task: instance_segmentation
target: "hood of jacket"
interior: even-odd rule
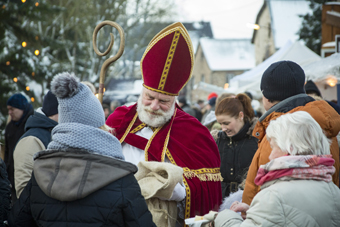
[[[105,156],[90,153],[84,150],[76,149],[67,149],[63,150],[47,150],[39,152],[34,155],[34,175],[39,186],[46,195],[52,198],[62,201],[72,201],[83,198],[92,193],[111,183],[128,175],[128,174],[137,172],[137,167],[131,163]]]
[[[335,111],[333,107],[329,105],[326,101],[322,100],[316,101],[311,97],[305,94],[298,94],[300,95],[293,96],[287,99],[280,102],[267,111],[258,121],[252,134],[261,141],[265,135],[265,131],[269,124],[271,120],[275,119],[286,113],[292,113],[298,111],[306,111],[316,120],[323,130],[325,134],[329,139],[336,136],[340,130],[340,115]]]
[[[250,126],[247,132],[247,135],[252,136],[252,133],[256,125],[259,120],[259,118],[255,117],[250,121]]]
[[[25,131],[27,131],[32,128],[41,128],[51,130],[59,123],[55,121],[36,111],[35,110],[34,114],[29,117],[26,122],[25,127]]]

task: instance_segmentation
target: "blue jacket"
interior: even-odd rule
[[[51,140],[51,132],[54,127],[58,124],[57,122],[35,111],[33,116],[32,114],[28,119],[25,125],[25,132],[20,139],[24,138],[28,136],[34,136],[38,138],[45,146],[46,149],[48,144]]]

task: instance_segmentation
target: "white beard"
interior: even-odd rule
[[[138,98],[137,107],[138,116],[141,121],[149,126],[154,127],[158,127],[162,126],[170,120],[174,113],[175,107],[175,100],[171,108],[166,112],[165,112],[160,109],[156,111],[154,111],[148,106],[144,106],[142,103],[142,95]],[[150,113],[158,114],[154,115]]]

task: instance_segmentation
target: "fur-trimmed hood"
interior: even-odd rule
[[[259,118],[255,117],[251,120],[250,125],[250,126],[247,132],[247,135],[252,136],[252,133],[256,125],[259,120]]]
[[[39,186],[46,195],[55,199],[62,201],[71,201],[83,198],[105,186],[131,173],[137,172],[137,167],[134,165],[125,161],[91,153],[84,150],[76,149],[67,149],[63,150],[46,150],[39,152],[34,155],[34,175]]]

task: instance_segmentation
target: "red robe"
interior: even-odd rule
[[[133,146],[145,151],[145,160],[152,161],[164,162],[165,156],[174,164],[183,168],[184,173],[183,180],[186,187],[186,197],[185,218],[195,217],[195,215],[203,215],[207,213],[211,210],[217,211],[222,201],[220,166],[220,158],[217,146],[208,129],[201,124],[197,119],[184,112],[177,106],[175,113],[171,120],[163,126],[155,130],[153,136],[148,140],[133,133],[139,130],[144,126],[137,116],[136,108],[136,104],[129,107],[124,106],[118,108],[107,119],[106,124],[111,127],[116,129],[116,135],[121,143],[125,142]]]

